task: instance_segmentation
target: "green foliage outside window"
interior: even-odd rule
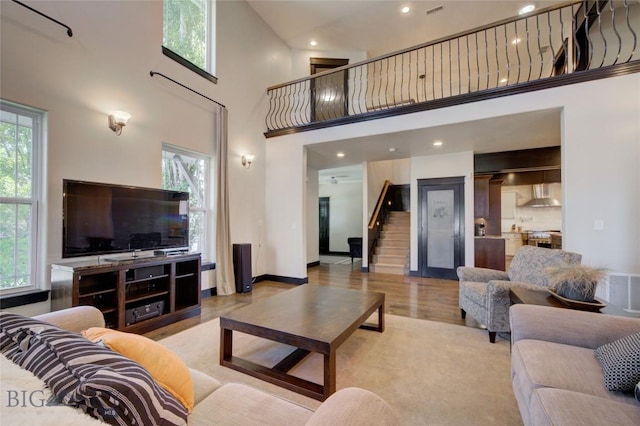
[[[206,191],[208,159],[175,152],[165,149],[162,158],[162,187],[165,189],[189,192],[189,228],[190,250],[205,254],[206,247],[204,243],[206,235],[206,212],[207,208]]]
[[[163,45],[174,52],[186,59],[203,70],[207,70],[207,44],[208,0],[164,0],[164,18]]]
[[[31,269],[33,206],[32,168],[33,158],[33,119],[4,110],[1,112],[0,129],[0,201],[0,269],[0,289],[27,286],[31,284]]]

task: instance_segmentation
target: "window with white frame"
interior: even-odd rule
[[[211,218],[209,198],[210,189],[209,185],[210,163],[210,158],[204,155],[191,152],[167,145],[163,145],[162,158],[162,181],[163,189],[182,191],[189,193],[189,240],[190,250],[201,253],[203,259],[209,259],[209,250],[207,244],[207,232],[210,218]]]
[[[44,142],[43,125],[45,113],[4,101],[0,101],[0,293],[4,294],[38,288],[37,280],[38,262],[38,246],[44,242],[38,240],[38,208],[44,186],[41,180],[42,156]]]
[[[163,53],[188,68],[211,81],[216,82],[215,73],[215,0],[163,0]]]

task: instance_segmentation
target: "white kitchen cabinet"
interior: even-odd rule
[[[514,256],[517,251],[523,244],[522,233],[517,233],[511,232],[513,233],[503,233],[502,235],[505,240],[505,256]]]
[[[501,192],[501,207],[502,219],[514,219],[516,214],[516,192]]]

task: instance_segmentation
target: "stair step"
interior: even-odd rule
[[[375,252],[376,255],[386,255],[399,256],[403,256],[407,259],[409,256],[409,252],[407,248],[401,247],[391,247],[377,246]]]
[[[391,231],[382,231],[380,234],[380,238],[383,239],[410,239],[410,233]]]
[[[406,254],[404,255],[392,255],[384,254],[382,255],[374,255],[373,263],[375,264],[401,265],[404,266],[407,264],[407,258]]]
[[[402,265],[377,264],[376,264],[375,263],[372,267],[374,273],[379,273],[399,275],[406,275],[406,266]]]
[[[409,222],[405,223],[386,223],[382,226],[382,230],[385,231],[405,231],[408,233],[411,229]]]
[[[409,249],[410,244],[410,240],[408,238],[406,239],[392,239],[386,238],[388,239],[380,239],[379,238],[377,247],[392,247]]]

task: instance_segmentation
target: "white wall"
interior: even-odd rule
[[[347,238],[354,237],[362,237],[363,233],[362,210],[363,188],[362,182],[352,183],[324,184],[319,184],[319,197],[330,197],[329,212],[329,220],[330,224],[329,235],[329,250],[332,252],[349,252],[349,246],[347,242]]]
[[[307,234],[307,263],[319,262],[319,205],[318,201],[319,193],[319,171],[308,166],[306,180],[307,185],[306,200]]]
[[[367,218],[371,218],[385,181],[388,180],[394,185],[402,185],[410,183],[411,167],[411,163],[410,159],[398,159],[396,160],[390,160],[370,162],[367,163],[368,173],[368,184],[367,189],[368,193]]]
[[[562,108],[562,171],[563,243],[565,248],[582,254],[584,263],[606,267],[619,272],[640,274],[640,198],[640,74],[627,75],[462,105],[389,118],[333,127],[320,130],[270,139],[269,145],[276,140],[294,150],[303,145],[377,134],[390,134],[397,131],[428,127],[539,110]],[[593,230],[596,219],[604,222],[604,230]],[[473,238],[473,227],[469,223],[466,230],[468,240]],[[283,161],[278,161],[277,168],[292,168]],[[301,209],[302,205],[290,204],[291,209]],[[473,201],[465,196],[467,204],[472,205]],[[470,264],[472,256],[467,255],[466,262]]]
[[[291,63],[289,48],[276,36],[245,2],[218,2],[217,63],[218,84],[213,84],[161,54],[162,34],[162,2],[104,1],[80,2],[48,1],[36,3],[38,9],[72,27],[74,34],[70,39],[62,28],[11,2],[2,3],[0,32],[2,61],[0,70],[1,98],[47,110],[49,147],[47,160],[46,251],[41,279],[48,287],[49,265],[61,258],[62,182],[64,178],[154,187],[160,187],[161,144],[165,142],[211,156],[215,153],[212,115],[215,109],[212,103],[158,76],[151,78],[148,71],[158,71],[226,105],[229,110],[229,162],[231,237],[233,242],[251,242],[254,246],[254,275],[267,272],[267,259],[258,246],[265,242],[265,178],[266,156],[264,129],[266,87],[290,79]],[[133,116],[120,137],[107,128],[107,114],[118,109],[128,111]],[[257,158],[249,171],[241,167],[239,156],[244,152],[253,152]],[[203,284],[207,287],[214,285],[208,274],[203,274]]]
[[[332,51],[306,50],[291,49],[292,71],[292,78],[295,79],[306,77],[310,75],[310,58],[322,58],[345,59],[349,59],[349,66],[366,59],[367,59],[366,52],[362,51]]]

